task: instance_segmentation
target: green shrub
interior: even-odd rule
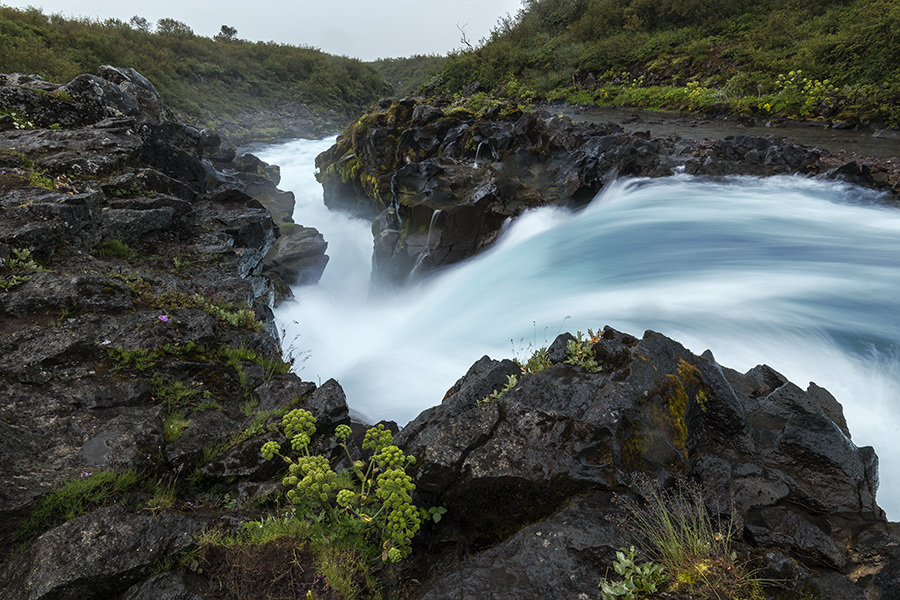
[[[137,253],[125,243],[117,239],[112,238],[103,241],[97,245],[96,250],[101,257],[111,256],[126,259],[135,257]]]

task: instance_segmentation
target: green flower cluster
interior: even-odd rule
[[[391,546],[385,546],[390,563],[398,560],[390,560],[391,556],[400,556],[400,560],[411,552],[411,540],[420,527],[421,523],[420,511],[411,503],[411,493],[415,488],[410,477],[402,469],[390,469],[380,474],[377,479],[378,488],[376,494],[388,511],[385,526],[390,538]]]
[[[271,441],[264,444],[261,450],[262,456],[267,460],[271,460],[274,456],[280,452],[280,446],[276,441]]]
[[[420,511],[411,501],[415,485],[405,469],[416,460],[394,445],[392,433],[382,425],[368,429],[363,442],[363,449],[373,451],[367,462],[353,461],[347,443],[353,431],[348,425],[339,425],[334,434],[340,440],[351,466],[345,472],[335,473],[326,457],[309,454],[309,444],[316,429],[314,417],[305,409],[296,409],[284,416],[282,424],[295,452],[303,454],[295,459],[284,457],[290,465],[282,483],[288,488],[287,497],[295,507],[295,515],[321,520],[324,512],[332,531],[361,531],[365,539],[374,544],[378,539],[382,562],[399,562],[411,553],[412,538],[420,528],[423,518],[438,522],[446,510],[440,507]],[[266,460],[280,454],[280,445],[271,440],[262,446],[262,453]]]
[[[369,429],[365,435],[362,447],[365,450],[372,450],[377,453],[381,451],[384,447],[393,444],[393,437],[390,431],[386,430],[383,424],[380,424],[375,427]]]
[[[335,431],[335,436],[339,439],[341,439],[345,441],[348,440],[352,433],[352,429],[347,425],[342,424],[337,427]]]
[[[289,468],[289,475],[283,479],[283,484],[290,489],[287,494],[288,499],[295,504],[301,503],[305,500],[315,500],[320,502],[327,503],[331,492],[337,488],[337,474],[332,470],[328,461],[325,457],[317,455],[299,457],[296,463],[292,463]]]
[[[290,439],[297,433],[301,433],[311,437],[315,430],[315,424],[316,420],[309,411],[302,409],[296,409],[285,414],[282,420],[282,424],[285,430],[285,436]]]
[[[403,452],[397,446],[389,445],[382,448],[373,458],[382,470],[399,469],[405,468],[405,463],[415,464],[415,457],[411,456],[405,456]]]

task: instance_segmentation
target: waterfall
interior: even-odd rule
[[[433,212],[431,217],[428,231],[423,249],[419,254],[409,276],[410,281],[414,281],[418,270],[424,259],[430,254],[431,246],[431,240],[435,224],[436,221],[442,211],[438,209]]]
[[[616,181],[580,212],[548,207],[527,212],[511,224],[491,250],[387,297],[369,298],[366,291],[373,243],[367,223],[323,210],[321,188],[311,177],[312,165],[297,158],[309,147],[312,158],[330,143],[301,141],[270,147],[260,158],[282,166],[282,186],[298,195],[295,221],[322,230],[332,259],[319,286],[295,289],[298,301],[280,306],[275,315],[299,349],[311,352],[300,377],[317,382],[333,377],[341,382],[354,413],[368,420],[392,419],[403,425],[424,409],[439,403],[447,390],[480,356],[527,358],[532,349],[549,344],[560,331],[595,330],[607,325],[640,337],[646,329],[662,332],[698,354],[710,348],[720,364],[743,372],[764,362],[804,389],[810,380],[829,390],[842,404],[856,445],[874,445],[881,462],[880,504],[894,520],[900,513],[900,387],[900,212],[884,195],[842,183],[797,177],[703,179],[680,175],[664,179]]]

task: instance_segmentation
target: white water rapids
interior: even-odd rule
[[[256,155],[282,168],[282,189],[292,190],[297,198],[294,221],[321,230],[329,245],[330,262],[319,285],[294,289],[298,301],[282,304],[275,316],[287,332],[285,345],[309,354],[300,376],[318,382],[335,377],[346,391],[351,410],[369,422],[390,418],[403,425],[424,409],[439,403],[447,390],[481,355],[527,359],[532,348],[548,345],[558,333],[595,330],[606,325],[640,337],[647,328],[663,333],[698,354],[710,348],[720,364],[743,372],[765,362],[804,389],[810,380],[829,390],[841,402],[856,445],[873,445],[880,459],[880,504],[894,521],[900,518],[900,285],[900,210],[883,195],[845,184],[797,177],[741,178],[714,181],[683,176],[653,180],[619,180],[578,213],[550,208],[531,211],[514,222],[493,249],[388,298],[368,298],[372,248],[370,224],[325,209],[320,185],[313,178],[315,155],[331,146],[332,140],[296,141],[270,146]]]

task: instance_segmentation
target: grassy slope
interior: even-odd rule
[[[391,87],[395,96],[405,96],[416,90],[432,77],[446,61],[445,57],[433,55],[418,55],[408,58],[382,58],[369,64],[379,71]]]
[[[94,72],[103,64],[135,68],[153,82],[168,105],[177,111],[202,123],[212,120],[212,115],[237,120],[244,110],[273,111],[282,109],[287,104],[304,106],[312,114],[323,112],[354,115],[379,97],[384,90],[386,80],[372,66],[355,59],[331,56],[313,48],[221,38],[212,39],[194,35],[186,25],[167,34],[156,33],[112,19],[101,22],[88,19],[67,19],[58,15],[45,15],[38,9],[18,9],[0,6],[0,72],[38,74],[48,81],[65,82],[80,74]]]
[[[474,50],[452,53],[432,87],[433,91],[455,93],[474,80],[490,91],[527,100],[562,98],[575,103],[617,104],[695,110],[745,111],[791,117],[876,120],[900,126],[900,3],[891,0],[571,0],[528,0],[519,14],[501,21],[484,44]]]

